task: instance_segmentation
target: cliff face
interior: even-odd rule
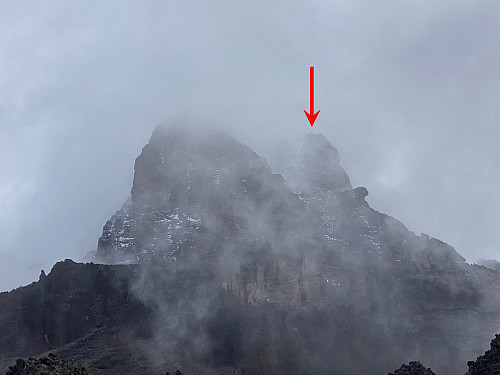
[[[217,351],[225,344],[224,337],[227,333],[214,330],[217,325],[232,324],[242,318],[238,312],[239,303],[216,284],[214,276],[211,272],[198,269],[179,269],[167,264],[152,268],[139,265],[114,265],[82,264],[66,260],[56,264],[48,275],[42,274],[39,281],[0,295],[0,373],[5,373],[10,365],[17,369],[25,367],[33,371],[44,369],[40,360],[15,361],[20,357],[42,356],[43,360],[49,353],[55,353],[61,360],[80,363],[92,374],[144,374],[165,373],[182,365],[190,370],[190,374],[223,374],[231,372],[220,365],[214,366],[206,359],[212,349],[200,349],[198,340],[202,337]],[[218,320],[220,316],[228,315],[230,319]]]
[[[193,266],[205,266],[215,271],[222,280],[222,285],[233,292],[245,304],[279,300],[286,300],[297,307],[305,296],[302,284],[289,280],[302,280],[306,277],[317,277],[318,271],[315,255],[325,242],[320,234],[321,221],[309,212],[308,206],[289,190],[281,176],[274,174],[264,160],[248,148],[231,138],[219,133],[194,133],[187,130],[157,128],[150,141],[136,161],[134,181],[130,198],[105,226],[96,251],[96,261],[112,263],[153,262],[176,262]]]
[[[362,186],[353,189],[335,148],[322,135],[308,134],[298,152],[290,151],[281,176],[273,173],[265,160],[234,139],[218,133],[158,127],[136,161],[132,195],[104,226],[93,260],[111,265],[62,263],[55,266],[51,273],[34,284],[1,296],[0,332],[13,332],[4,336],[2,356],[29,355],[57,347],[60,356],[68,355],[93,369],[105,366],[110,371],[133,371],[126,366],[144,366],[134,370],[180,368],[186,373],[305,373],[332,374],[385,373],[404,362],[419,359],[441,375],[464,373],[466,360],[477,355],[492,333],[500,330],[499,272],[481,266],[469,265],[450,245],[425,235],[417,236],[393,218],[373,210],[365,200],[368,190]]]
[[[301,202],[290,194],[281,176],[272,174],[265,160],[235,140],[222,134],[208,132],[196,133],[186,130],[157,128],[153,134],[150,141],[136,161],[134,180],[130,198],[124,205],[106,224],[98,244],[96,259],[107,263],[123,263],[153,261],[175,261],[179,257],[187,258],[193,252],[197,258],[212,258],[224,248],[252,242],[254,247],[262,246],[267,242],[283,241],[282,228],[298,227],[296,213],[300,211]],[[295,241],[302,232],[302,230],[290,239]]]
[[[139,335],[148,335],[147,318],[149,311],[130,291],[130,286],[138,276],[138,266],[110,266],[74,263],[71,259],[55,264],[48,276],[42,271],[39,281],[25,287],[18,288],[10,292],[0,293],[0,360],[4,370],[17,357],[33,356],[50,350],[56,352],[71,343],[78,346],[80,350],[73,350],[64,359],[84,358],[88,365],[100,358],[101,354],[105,352],[104,346],[117,347],[126,342],[124,334],[128,332]],[[93,340],[87,339],[96,330],[106,331],[109,335],[107,344],[88,352],[84,344]]]

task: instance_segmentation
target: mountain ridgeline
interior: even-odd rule
[[[75,358],[97,373],[160,373],[177,367],[187,374],[384,374],[406,362],[418,360],[440,375],[464,374],[467,361],[478,356],[500,327],[500,272],[487,267],[469,264],[447,243],[408,231],[400,221],[371,209],[365,199],[369,192],[363,187],[353,188],[336,150],[322,134],[306,134],[300,150],[285,149],[275,174],[262,157],[232,138],[222,133],[158,126],[136,162],[131,196],[105,225],[96,250],[89,255],[95,264],[60,263],[37,283],[0,295],[0,300],[18,302],[0,307],[0,346],[3,358],[40,354],[52,348],[60,358]],[[10,326],[16,334],[5,335]],[[7,345],[18,336],[15,346]]]

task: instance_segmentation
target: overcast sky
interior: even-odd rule
[[[86,252],[95,248],[104,223],[121,205],[131,190],[134,161],[158,122],[173,116],[224,126],[234,136],[265,156],[269,145],[279,138],[299,138],[311,130],[302,109],[308,109],[308,66],[316,66],[316,108],[322,110],[312,130],[324,134],[336,146],[353,185],[367,187],[371,207],[395,217],[417,234],[424,232],[451,244],[470,261],[500,257],[500,204],[497,196],[500,185],[500,102],[500,1],[289,1],[58,1],[2,1],[0,18],[0,290],[7,290],[36,280],[42,268],[47,272],[56,261],[66,258],[80,259]]]

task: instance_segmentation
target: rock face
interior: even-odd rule
[[[0,293],[0,342],[3,357],[25,355],[34,355],[63,345],[84,336],[96,325],[105,322],[113,326],[132,324],[136,327],[136,320],[148,312],[137,299],[129,295],[129,285],[137,274],[137,267],[128,267],[118,266],[108,267],[89,264],[83,265],[67,260],[55,265],[48,276],[41,276],[39,281],[26,287],[17,289],[9,293]]]
[[[467,362],[469,369],[465,375],[495,375],[500,374],[500,336],[498,333],[490,344],[491,348],[482,355],[477,358],[476,361],[471,361]]]
[[[124,334],[144,336],[148,334],[147,316],[151,312],[131,293],[130,286],[139,276],[139,266],[110,266],[75,263],[69,259],[56,264],[47,276],[43,272],[38,282],[6,293],[0,293],[0,333],[1,362],[0,371],[13,363],[17,357],[25,357],[34,356],[50,350],[64,360],[77,360],[88,368],[110,353],[114,352],[128,342]],[[124,358],[135,358],[129,354]],[[123,369],[117,367],[117,373]],[[104,337],[97,338],[105,332]]]
[[[207,265],[223,278],[223,285],[234,292],[244,304],[287,298],[292,305],[300,305],[305,295],[301,284],[288,282],[292,279],[299,280],[319,273],[312,254],[318,251],[317,228],[322,227],[319,219],[310,214],[307,206],[286,187],[283,177],[272,173],[266,162],[247,147],[223,134],[208,132],[195,133],[188,130],[156,128],[150,141],[136,160],[134,182],[129,200],[106,224],[99,240],[95,260],[104,263],[175,262],[196,265]]]
[[[247,147],[223,134],[207,132],[195,132],[179,129],[166,129],[159,127],[154,132],[149,143],[136,160],[134,180],[130,198],[124,205],[106,224],[98,244],[96,260],[108,263],[129,263],[151,261],[175,261],[179,256],[184,257],[196,251],[196,257],[210,256],[225,246],[235,246],[243,242],[254,242],[261,246],[267,241],[280,241],[280,226],[293,225],[298,202],[294,202],[281,176],[272,174],[266,162]]]
[[[366,201],[367,188],[352,188],[347,174],[341,166],[337,150],[321,135],[308,134],[302,145],[285,164],[282,175],[274,174],[264,159],[234,139],[220,133],[158,127],[136,161],[132,195],[104,226],[93,260],[102,264],[58,263],[48,276],[42,275],[39,282],[0,296],[0,351],[3,358],[34,355],[55,347],[60,358],[73,358],[96,373],[151,373],[177,368],[188,374],[233,374],[244,373],[277,374],[379,374],[417,357],[441,375],[464,373],[466,359],[478,355],[484,342],[500,328],[500,273],[490,268],[468,264],[452,247],[441,241],[408,231],[400,221],[373,210]]]
[[[43,375],[47,374],[54,375],[89,375],[89,372],[83,367],[77,364],[69,363],[60,359],[54,353],[49,353],[48,357],[42,357],[37,359],[33,358],[26,360],[18,359],[15,365],[9,367],[9,371],[7,371],[6,375]]]

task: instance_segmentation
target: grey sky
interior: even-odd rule
[[[496,147],[500,134],[500,3],[496,1],[246,1],[117,1],[21,1],[1,3],[0,21],[0,291],[34,281],[43,267],[47,272],[54,262],[69,257],[77,259],[95,247],[103,225],[128,196],[132,181],[134,158],[139,154],[156,123],[172,116],[224,126],[227,131],[265,156],[270,144],[278,138],[298,138],[311,130],[302,110],[308,108],[308,66],[316,66],[316,107],[322,110],[312,130],[325,134],[337,149],[354,186],[367,186],[371,207],[397,218],[415,233],[425,232],[451,244],[471,262],[481,258],[498,258],[500,239],[500,204],[496,196],[500,186],[500,150]]]

